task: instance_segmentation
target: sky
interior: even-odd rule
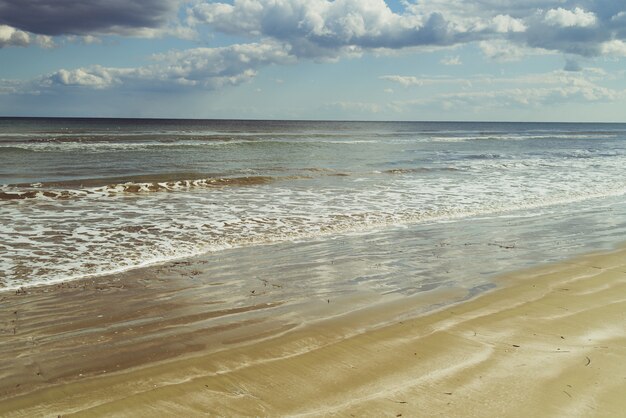
[[[0,116],[43,116],[264,119],[417,120],[626,122],[626,0],[234,0],[230,1],[140,0],[0,0]]]

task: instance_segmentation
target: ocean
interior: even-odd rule
[[[303,286],[341,290],[360,285],[383,292],[410,292],[464,282],[468,288],[483,289],[491,276],[523,266],[559,260],[580,253],[622,244],[626,230],[626,124],[415,122],[371,122],[0,118],[0,289],[9,290],[109,274],[206,254],[227,254],[235,249],[293,245],[319,248],[306,256],[320,265],[356,258],[366,267],[351,267],[350,272],[321,270],[310,277],[293,276]]]

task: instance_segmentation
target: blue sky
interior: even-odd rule
[[[370,0],[240,0],[229,1],[133,0],[0,0],[0,116],[61,116],[395,120],[626,121],[626,2],[611,0],[418,0],[396,1]]]

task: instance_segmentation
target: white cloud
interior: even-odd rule
[[[411,107],[428,107],[439,106],[444,109],[465,109],[469,106],[479,108],[515,108],[519,107],[536,108],[559,104],[577,102],[581,103],[598,102],[611,102],[626,98],[626,91],[609,88],[598,84],[606,78],[600,69],[590,68],[576,72],[558,71],[530,74],[517,77],[496,77],[480,76],[465,78],[445,78],[440,81],[451,86],[467,83],[473,88],[468,91],[456,91],[449,93],[442,93],[414,100],[397,101],[392,104],[402,112]]]
[[[175,86],[182,87],[199,87],[209,89],[215,89],[227,85],[237,85],[255,78],[257,68],[272,64],[288,64],[295,60],[289,53],[289,47],[275,43],[265,43],[263,44],[237,44],[219,48],[198,48],[155,55],[153,59],[155,64],[136,68],[116,68],[97,66],[70,70],[62,69],[44,78],[40,85],[50,88],[60,88],[68,86],[102,89],[123,85],[132,88],[153,88],[164,89]]]
[[[619,40],[612,40],[601,44],[601,50],[603,55],[611,56],[615,56],[626,57],[626,42]]]
[[[204,31],[195,29],[204,24],[215,31],[251,38],[251,42],[261,43],[268,39],[291,45],[291,55],[319,60],[332,60],[348,56],[357,56],[366,51],[431,49],[476,42],[497,43],[517,46],[513,55],[487,47],[487,55],[511,58],[535,48],[586,56],[597,56],[613,49],[601,45],[613,40],[626,41],[626,5],[623,1],[597,0],[401,0],[403,8],[395,13],[384,0],[232,0],[220,2],[205,0],[134,0],[130,2],[99,0],[84,0],[78,8],[75,0],[0,1],[0,46],[53,45],[50,36],[83,36],[85,41],[95,36],[112,35],[147,38],[170,36],[192,40],[201,38]],[[585,31],[576,31],[571,29],[584,27]],[[187,13],[185,23],[179,18]],[[35,38],[35,33],[49,38]]]
[[[613,101],[624,97],[624,92],[617,91],[593,85],[574,85],[555,87],[515,88],[481,92],[464,92],[441,95],[438,100],[454,103],[458,106],[474,105],[483,106],[520,106],[539,107],[553,104],[568,103],[575,101],[588,102]]]
[[[596,15],[592,12],[588,12],[581,8],[577,7],[572,11],[564,9],[559,7],[560,8],[548,10],[546,13],[544,19],[549,25],[564,27],[587,27],[595,25],[597,21]]]
[[[525,50],[517,45],[511,42],[503,40],[493,40],[491,41],[483,41],[479,42],[479,47],[484,55],[488,58],[496,61],[507,62],[517,61],[526,55],[527,55]]]
[[[52,37],[51,36],[43,35],[38,35],[36,36],[35,37],[35,41],[40,47],[45,48],[52,48],[56,47],[56,45]]]
[[[535,48],[585,56],[595,56],[604,53],[600,45],[613,39],[626,40],[623,23],[626,19],[626,5],[604,0],[530,0],[523,2],[511,0],[437,0],[405,2],[402,12],[393,12],[383,0],[235,0],[231,3],[200,2],[189,8],[189,21],[195,25],[206,24],[216,31],[251,37],[266,37],[291,44],[293,54],[300,57],[340,57],[350,53],[383,49],[394,50],[421,48],[438,48],[474,42],[485,42],[482,47],[486,54],[501,60],[516,60]],[[514,46],[513,52],[496,48],[503,45]],[[585,32],[573,32],[571,28],[585,28]]]
[[[92,35],[85,35],[81,36],[71,35],[67,35],[69,36],[65,36],[65,40],[69,42],[81,43],[86,45],[101,44],[103,43],[103,39],[101,37]]]
[[[612,22],[623,23],[625,23],[626,21],[626,11],[622,11],[612,16],[611,19]]]
[[[499,33],[516,32],[526,32],[527,27],[521,19],[517,19],[512,17],[508,15],[500,15],[495,16],[492,20],[492,25],[495,31]]]
[[[53,39],[49,36],[43,35],[34,35],[7,25],[0,24],[0,48],[7,47],[24,47],[35,44],[43,48],[51,48],[55,46]]]
[[[379,77],[380,79],[398,83],[405,87],[414,86],[421,86],[424,84],[423,81],[413,76],[389,75]]]
[[[132,70],[126,69],[109,69],[98,66],[95,66],[89,69],[80,68],[75,70],[68,70],[62,69],[48,77],[45,84],[50,85],[57,84],[67,86],[76,86],[89,87],[99,89],[110,87],[116,84],[121,84],[121,77],[132,72]]]
[[[175,37],[180,39],[193,40],[198,37],[196,31],[191,28],[176,24],[166,26],[153,28],[145,27],[135,28],[117,27],[113,27],[107,32],[94,32],[98,34],[113,34],[128,37],[151,39],[161,38],[169,36]]]
[[[152,64],[136,68],[119,68],[100,66],[62,69],[40,79],[36,88],[60,89],[67,87],[94,89],[110,89],[118,87],[161,89],[188,87],[211,89],[240,84],[252,79],[263,66],[274,64],[291,64],[299,59],[334,60],[371,51],[383,54],[397,54],[399,50],[411,52],[444,48],[467,43],[476,44],[487,58],[499,61],[515,61],[532,54],[565,53],[566,57],[599,56],[626,57],[626,3],[607,0],[433,0],[403,2],[404,8],[399,12],[392,11],[384,0],[234,0],[230,3],[172,0],[141,0],[136,4],[154,8],[143,15],[135,6],[103,0],[85,0],[87,12],[73,10],[74,0],[42,0],[38,2],[26,2],[26,9],[41,14],[41,5],[57,2],[64,8],[54,11],[54,18],[38,25],[37,20],[11,2],[11,19],[22,22],[20,26],[0,24],[0,47],[38,45],[44,47],[54,47],[54,35],[72,36],[86,43],[99,41],[103,34],[143,37],[172,36],[191,39],[205,32],[198,26],[206,25],[214,31],[246,37],[248,44],[237,44],[219,48],[196,48],[185,51],[174,51],[154,56]],[[442,78],[430,78],[401,75],[384,75],[381,79],[407,87],[459,82]],[[589,90],[589,86],[569,86],[587,90],[583,97],[603,97],[599,89]],[[447,56],[439,62],[444,65],[461,65],[460,56]],[[178,21],[181,6],[188,12],[187,27]],[[20,90],[20,85],[3,82],[3,92]],[[97,11],[108,11],[112,14],[103,21]],[[533,80],[544,89],[558,89]],[[66,14],[74,17],[64,27]],[[0,23],[9,19],[0,13]],[[571,70],[579,68],[572,64],[565,67]],[[89,21],[80,21],[86,15]]]
[[[398,49],[411,46],[430,45],[450,45],[457,42],[454,30],[440,13],[420,15],[409,13],[399,14],[392,11],[383,0],[235,0],[233,4],[215,3],[203,3],[196,5],[189,10],[190,22],[197,24],[206,23],[216,30],[226,33],[248,36],[266,36],[291,44],[295,53],[300,56],[309,57],[343,55],[346,48],[370,49],[383,48]]]
[[[10,80],[0,79],[0,94],[13,94],[18,93],[22,90],[23,86],[21,82],[13,80]]]
[[[461,60],[459,56],[447,56],[449,57],[445,57],[439,62],[442,64],[447,66],[451,66],[460,65],[462,64]]]
[[[0,48],[10,46],[28,46],[31,42],[31,38],[29,34],[25,32],[6,25],[0,25]]]
[[[379,79],[399,84],[405,87],[416,86],[448,85],[457,84],[467,87],[472,85],[469,77],[465,78],[453,78],[444,76],[436,77],[429,77],[423,76],[419,77],[413,76],[390,75],[379,76]]]

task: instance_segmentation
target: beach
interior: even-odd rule
[[[254,292],[265,292],[258,301],[251,297],[247,307],[229,312],[215,310],[199,297],[204,287],[181,279],[198,268],[192,262],[176,266],[177,272],[154,277],[150,270],[2,294],[3,314],[0,411],[2,416],[197,416],[205,414],[224,416],[620,416],[626,407],[623,391],[626,384],[626,367],[622,360],[626,354],[626,248],[517,271],[495,279],[496,289],[470,299],[462,289],[428,292],[400,298],[366,294],[344,295],[332,300],[313,299],[281,312],[281,298],[261,284]]]
[[[63,417],[259,417],[626,418],[626,1],[594,0],[469,0],[138,0],[134,1],[0,0],[0,387],[0,418]]]
[[[623,408],[625,327],[624,312],[626,210],[624,172],[626,165],[626,124],[288,121],[2,118],[0,126],[0,416],[329,416],[619,416]]]

